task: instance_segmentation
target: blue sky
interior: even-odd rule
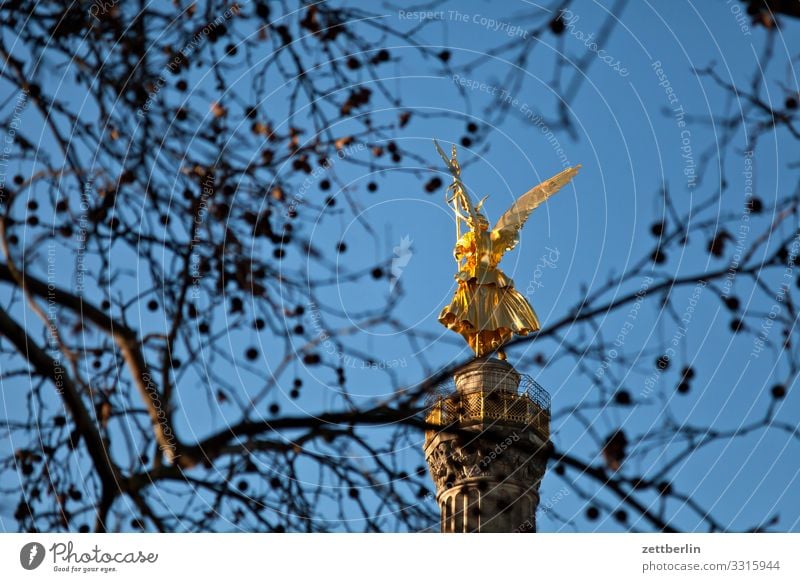
[[[745,35],[728,3],[650,3],[630,3],[604,48],[630,72],[624,77],[600,60],[589,64],[580,93],[568,104],[578,135],[574,140],[563,132],[555,134],[570,163],[584,165],[576,180],[531,216],[518,249],[508,255],[502,266],[521,289],[528,289],[542,255],[557,249],[557,265],[541,271],[541,286],[529,297],[544,324],[560,318],[579,302],[586,287],[590,292],[605,283],[609,272],[621,273],[655,244],[649,228],[664,212],[659,190],[668,187],[678,214],[684,215],[714,196],[723,166],[730,186],[720,205],[690,219],[707,220],[728,213],[742,213],[745,196],[745,132],[739,129],[727,158],[713,161],[693,185],[689,181],[682,131],[688,130],[694,163],[714,144],[720,129],[688,120],[738,105],[726,101],[723,92],[692,71],[716,63],[733,84],[749,84],[766,34],[753,26]],[[770,387],[787,373],[780,360],[750,358],[752,337],[729,334],[730,315],[714,292],[701,288],[690,326],[677,347],[680,363],[690,363],[698,373],[688,396],[676,395],[677,366],[657,377],[656,396],[631,409],[601,410],[592,423],[601,438],[621,424],[628,432],[646,431],[670,412],[679,422],[732,429],[762,416]],[[797,446],[785,436],[758,433],[728,446],[709,447],[672,472],[683,491],[693,495],[733,528],[751,526],[780,509],[782,528],[797,529],[799,515],[788,501],[798,490]],[[453,292],[451,248],[453,237],[452,219],[439,196],[428,198],[411,188],[393,172],[378,177],[380,195],[366,212],[372,224],[384,225],[394,245],[405,235],[411,237],[415,254],[401,277],[406,295],[400,306],[407,319],[436,333],[436,316]],[[466,184],[479,195],[491,194],[485,207],[490,219],[497,219],[516,195],[562,169],[559,153],[536,124],[511,118],[494,130],[489,149],[463,171]],[[543,35],[523,73],[523,85],[513,94],[523,118],[529,109],[551,114],[559,99],[552,86],[554,55],[562,51],[572,63],[583,58],[587,50],[582,38],[599,30],[604,11],[590,2],[573,5],[575,34]],[[650,304],[641,314],[625,345],[635,361],[615,364],[615,373],[635,396],[640,394],[654,371],[655,346],[674,337],[677,325]],[[543,368],[529,361],[538,350],[550,358],[560,347],[550,340],[514,351],[509,360],[538,378],[552,392],[555,411],[596,397],[587,378],[576,373],[577,362],[569,356]],[[449,47],[455,69],[501,39],[481,24],[480,14],[500,18],[487,3],[473,2],[457,6],[470,22],[455,22],[445,13],[446,34],[432,25],[424,38],[431,44]],[[398,84],[408,109],[449,108],[459,101],[453,76],[429,74],[422,65],[403,58]],[[755,191],[767,203],[792,190],[796,183],[777,154],[786,136],[781,130],[762,139],[755,155]],[[485,109],[497,106],[493,86],[504,96],[503,80],[511,64],[491,58],[475,70],[461,76],[482,89],[467,90],[477,124],[485,121]],[[726,264],[705,252],[707,240],[696,237],[658,270],[682,276],[698,275]],[[555,444],[566,451],[597,451],[597,444],[566,414],[554,419]],[[459,143],[464,127],[425,122],[416,124],[419,153],[441,168],[431,148],[430,137]],[[559,501],[557,512],[571,519],[577,531],[620,529],[603,513],[599,522],[587,522],[582,515],[584,502],[574,495]],[[392,338],[375,334],[362,338],[365,346],[386,350],[386,359],[417,357],[415,350],[393,346]],[[447,346],[435,341],[421,349],[434,364],[467,355],[460,345]],[[784,70],[767,70],[766,92],[772,99],[784,99],[774,80],[792,81]],[[602,334],[614,336],[624,324],[626,309],[600,320]],[[543,501],[560,491],[561,481],[551,473],[542,484]],[[342,293],[342,306],[363,306],[372,293]],[[694,287],[675,291],[676,305],[689,307]],[[694,518],[676,505],[676,523],[694,528]],[[778,416],[789,419],[797,398],[791,391]],[[753,290],[738,280],[733,288],[747,305]],[[776,48],[787,42],[797,25],[788,21]],[[565,527],[545,516],[539,523],[544,531]],[[634,280],[606,295],[636,290],[642,281]],[[772,216],[752,217],[753,232],[769,223]],[[644,471],[659,460],[651,455],[638,461]],[[567,337],[589,350],[593,338]],[[675,108],[682,106],[688,125],[681,128]],[[678,98],[670,107],[665,78]],[[753,294],[751,309],[769,309]],[[787,236],[796,225],[781,225],[777,234]],[[412,382],[416,377],[412,366],[400,372]],[[478,155],[461,146],[462,161]],[[590,360],[581,362],[593,370],[599,363]],[[504,12],[510,22],[517,10]],[[365,266],[375,257],[365,252]]]
[[[569,29],[559,38],[548,32],[536,40],[529,60],[520,68],[510,60],[514,52],[488,57],[466,72],[461,68],[500,44],[525,42],[511,27],[539,25],[543,20],[519,20],[537,7],[531,3],[459,2],[444,6],[442,15],[418,32],[415,40],[435,50],[449,50],[458,78],[413,48],[390,39],[386,46],[395,60],[383,70],[385,83],[400,94],[403,110],[413,112],[408,128],[392,137],[428,161],[427,167],[407,160],[400,171],[370,171],[341,162],[333,168],[360,205],[357,213],[330,213],[317,223],[307,221],[304,232],[320,248],[330,249],[343,240],[349,249],[338,257],[344,270],[370,269],[378,261],[388,261],[406,236],[411,240],[411,256],[400,277],[398,328],[366,322],[370,310],[379,310],[393,292],[386,279],[357,284],[334,284],[320,291],[321,304],[340,310],[324,314],[327,327],[356,326],[346,345],[374,355],[377,362],[396,374],[396,383],[357,358],[345,360],[351,394],[365,402],[389,395],[396,385],[417,384],[426,372],[469,357],[461,338],[441,327],[435,318],[454,293],[453,218],[441,191],[427,195],[421,186],[436,172],[448,182],[431,140],[459,143],[468,134],[463,121],[425,114],[452,111],[471,114],[480,132],[491,131],[486,150],[459,146],[465,182],[475,196],[490,195],[484,207],[491,221],[496,220],[518,195],[562,169],[564,161],[584,166],[573,183],[532,214],[519,245],[501,265],[535,307],[544,328],[565,316],[581,301],[656,247],[650,228],[664,213],[661,189],[668,188],[677,214],[701,221],[744,212],[747,133],[739,127],[724,158],[712,149],[722,130],[701,120],[711,112],[736,111],[740,104],[692,69],[713,65],[729,83],[748,85],[760,60],[766,31],[736,20],[736,2],[630,2],[602,49],[612,66],[587,47],[586,37],[599,34],[607,9],[595,2],[575,2]],[[597,335],[616,337],[628,319],[628,307],[598,319],[598,330],[567,329],[560,335],[585,353],[570,356],[555,338],[525,344],[509,352],[509,360],[549,389],[554,405],[553,440],[558,448],[600,463],[598,441],[620,426],[631,434],[645,433],[670,416],[680,423],[730,430],[762,417],[770,400],[769,389],[784,378],[788,369],[780,354],[752,358],[753,336],[729,334],[731,315],[713,290],[689,285],[674,292],[673,299],[681,316],[692,305],[691,323],[676,345],[677,364],[654,376],[657,347],[674,338],[678,325],[649,300],[625,340],[625,355],[612,362],[614,381],[636,397],[637,406],[588,409],[590,429],[565,411],[580,403],[602,402],[610,385],[592,386],[591,378],[602,358],[590,352]],[[673,470],[668,478],[733,529],[748,527],[780,511],[779,530],[800,528],[800,507],[790,501],[800,493],[800,444],[783,433],[758,431],[729,445],[707,447]],[[281,393],[269,397],[289,413],[335,409],[343,404],[331,371],[297,366],[277,379]],[[540,514],[539,531],[622,531],[604,510],[596,522],[583,517],[587,503],[575,493],[559,495],[567,479],[550,472],[541,485],[542,504],[552,499],[557,520],[547,512]],[[754,156],[755,190],[767,206],[796,189],[796,173],[788,171],[780,150],[796,146],[781,128],[762,137]],[[185,377],[177,390],[187,415],[177,419],[181,435],[208,434],[236,416],[234,411],[197,397],[197,377]],[[241,396],[252,395],[275,370],[283,353],[271,353],[269,336],[252,331],[230,334],[231,353],[257,342],[265,353],[256,370],[223,370],[241,375]],[[796,72],[785,64],[799,25],[786,18],[774,44],[777,57],[765,74],[765,95],[782,103],[786,86],[797,88]],[[696,236],[657,269],[657,273],[700,277],[727,264],[705,252],[707,239]],[[551,120],[573,76],[584,77],[580,90],[567,106],[576,134],[537,125],[533,111]],[[772,304],[738,278],[732,289],[749,311],[766,313]],[[675,451],[668,442],[660,451],[630,459],[646,476]],[[779,404],[778,418],[795,424],[799,397],[793,388]],[[418,25],[391,7],[366,5],[396,27]],[[689,363],[697,372],[688,395],[675,393],[679,368]],[[422,463],[421,439],[397,453],[410,470]],[[680,528],[697,528],[697,516],[677,504],[668,511]],[[193,79],[193,99],[203,100],[213,89],[213,79],[199,72]],[[282,267],[314,278],[322,275],[300,257],[289,256]],[[576,484],[613,508],[618,501],[584,477]],[[278,86],[265,103],[275,113],[286,109],[286,88]],[[604,293],[607,300],[640,288],[640,276]],[[389,102],[373,102],[376,119],[396,118],[397,111]],[[294,402],[285,397],[295,376],[304,379],[303,397]],[[761,214],[748,221],[754,233],[762,231],[775,217]],[[498,98],[517,102],[495,127]],[[240,83],[231,82],[229,92],[245,91],[251,72],[242,64]],[[717,191],[723,174],[728,186],[719,203],[699,211]],[[709,147],[713,160],[694,181],[690,178]],[[553,83],[559,53],[567,59],[560,86]],[[798,225],[786,220],[775,230],[777,238],[788,236]],[[430,335],[411,346],[406,333],[409,327]],[[21,413],[25,403],[5,397],[8,414]],[[522,84],[509,87],[506,76],[517,67]],[[312,184],[307,200],[318,203],[325,195]],[[353,151],[352,158],[369,160],[368,151]],[[648,528],[630,513],[632,528]],[[646,392],[646,379],[656,378],[655,390]],[[27,111],[28,128],[36,128],[36,117]],[[533,363],[535,354],[544,354],[547,365]],[[296,299],[289,293],[280,299],[293,306]],[[61,94],[84,97],[67,86]],[[138,281],[146,288],[149,275],[141,273]],[[369,181],[379,186],[373,194],[366,189]],[[162,99],[177,98],[166,88]],[[494,31],[484,17],[499,22]],[[159,329],[158,319],[143,322]],[[341,132],[356,124],[344,121]],[[777,290],[778,278],[767,279]],[[137,261],[133,255],[114,259]]]

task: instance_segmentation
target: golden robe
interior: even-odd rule
[[[457,241],[454,254],[457,261],[465,260],[463,267],[455,276],[458,282],[458,287],[450,304],[443,309],[438,318],[442,324],[462,335],[478,357],[498,349],[512,338],[513,334],[524,335],[540,329],[539,320],[529,303],[514,287],[513,281],[504,274],[497,266],[505,251],[515,243],[515,232],[479,230],[466,233]]]

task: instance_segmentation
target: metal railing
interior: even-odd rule
[[[452,380],[442,385],[428,397],[427,403],[429,407],[426,418],[427,422],[440,426],[454,425],[465,426],[484,423],[494,423],[524,426],[529,426],[545,439],[549,438],[550,406],[550,395],[545,389],[529,376],[521,375],[520,388],[516,393],[489,386],[480,386],[463,391],[457,391]]]

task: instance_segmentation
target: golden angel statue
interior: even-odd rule
[[[568,168],[530,190],[517,199],[501,217],[492,230],[481,210],[486,198],[474,205],[460,178],[461,170],[457,160],[455,145],[449,159],[434,139],[437,151],[447,165],[454,181],[448,188],[447,202],[453,207],[456,218],[456,242],[454,256],[459,268],[455,277],[458,287],[450,304],[443,309],[438,318],[443,325],[462,335],[478,358],[496,351],[502,361],[506,357],[501,347],[515,335],[526,335],[541,328],[539,320],[527,300],[514,287],[514,282],[497,267],[505,252],[513,249],[519,241],[519,232],[533,210],[571,181],[581,166]],[[461,235],[462,222],[470,229]]]

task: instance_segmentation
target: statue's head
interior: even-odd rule
[[[480,231],[487,231],[489,228],[489,223],[487,219],[481,211],[483,206],[485,202],[488,197],[488,195],[482,198],[474,207],[474,212],[476,216],[477,226]],[[470,225],[474,230],[475,226],[470,219]]]
[[[486,217],[482,213],[477,213],[477,228],[481,231],[487,231],[489,228],[489,223]],[[475,228],[474,220],[470,220],[470,226]]]

